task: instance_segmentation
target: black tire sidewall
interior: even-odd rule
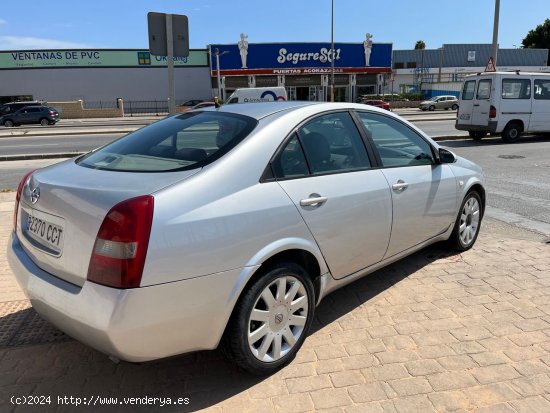
[[[502,139],[506,142],[512,143],[518,141],[520,137],[522,130],[521,126],[519,124],[515,123],[510,123],[512,124],[507,125],[502,134]],[[517,131],[516,137],[511,137],[510,135],[510,131],[514,129],[518,130]]]
[[[315,307],[315,292],[311,278],[301,266],[290,262],[284,262],[266,270],[263,276],[253,282],[243,294],[237,304],[225,338],[225,345],[230,347],[226,353],[242,368],[254,374],[261,375],[271,374],[288,364],[293,360],[307,336],[313,320]],[[262,291],[275,280],[283,276],[291,276],[299,280],[304,286],[308,295],[308,317],[302,333],[291,351],[279,360],[269,363],[262,362],[255,357],[250,350],[247,337],[248,333],[248,325],[250,314]]]

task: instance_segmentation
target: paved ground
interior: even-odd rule
[[[4,251],[11,226],[13,194],[0,194],[0,411],[80,411],[86,408],[59,404],[56,396],[79,397],[100,402],[96,397],[116,397],[121,409],[122,396],[188,398],[189,404],[178,406],[126,406],[125,411],[193,411],[203,409],[215,412],[277,411],[392,412],[472,411],[481,412],[550,412],[550,248],[539,235],[511,228],[499,221],[485,220],[477,245],[468,253],[448,256],[438,247],[428,248],[331,295],[318,308],[313,331],[293,364],[271,377],[260,379],[248,376],[232,366],[216,351],[199,353],[142,365],[114,364],[101,354],[66,337],[40,319],[33,311],[15,283],[6,263]],[[10,396],[51,396],[51,406],[17,406],[10,405]],[[94,410],[113,411],[112,407],[98,408]]]

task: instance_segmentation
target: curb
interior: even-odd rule
[[[88,131],[76,131],[68,132],[70,131],[65,131],[50,133],[39,133],[35,132],[27,133],[14,134],[6,135],[0,134],[0,139],[5,138],[29,137],[36,136],[50,136],[73,135],[84,135],[105,134],[109,134],[126,133],[133,132],[139,128],[129,128],[121,131],[121,129],[115,130]]]

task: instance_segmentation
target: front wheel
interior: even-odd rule
[[[313,319],[315,296],[312,280],[302,267],[294,263],[286,262],[273,267],[251,285],[238,302],[227,328],[222,345],[225,354],[238,365],[251,373],[261,375],[273,373],[291,362],[304,341]]]
[[[8,119],[4,121],[4,126],[7,127],[12,127],[14,126],[14,122],[13,121]]]
[[[452,248],[458,251],[465,251],[471,248],[476,241],[479,233],[483,212],[481,199],[479,195],[476,191],[471,191],[466,196],[463,201],[452,233],[449,239],[449,243]]]
[[[453,111],[458,109],[458,105],[457,104],[453,104],[451,108]]]
[[[520,124],[515,122],[508,124],[503,131],[501,136],[504,141],[508,143],[514,143],[518,141],[520,137],[522,132],[522,128]]]
[[[50,124],[48,120],[49,119],[43,118],[40,121],[40,125],[43,126],[48,126]]]
[[[429,105],[429,111],[434,111],[435,110],[435,106],[431,105],[430,107]]]

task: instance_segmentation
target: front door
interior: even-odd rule
[[[364,112],[358,112],[359,117],[368,131],[379,155],[383,173],[391,189],[392,196],[393,220],[390,243],[385,257],[390,257],[417,245],[446,231],[454,221],[457,208],[457,193],[456,180],[449,166],[436,163],[430,144],[408,126],[395,119],[382,115]]]
[[[340,278],[350,275],[382,260],[388,245],[391,227],[391,194],[386,180],[381,170],[372,168],[364,143],[354,122],[348,112],[338,112],[319,116],[297,130],[272,164],[274,173],[280,185],[292,200],[311,232],[324,256],[333,277]]]
[[[536,132],[546,132],[550,131],[550,78],[534,79],[534,89],[532,107],[531,113],[530,130]]]

